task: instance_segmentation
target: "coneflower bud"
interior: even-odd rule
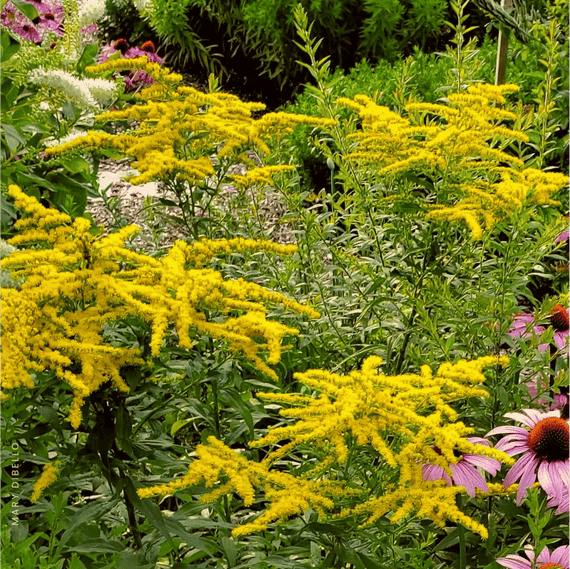
[[[155,48],[155,47],[152,41],[147,41],[143,43],[142,48],[141,46],[142,51],[149,53],[156,53]]]
[[[119,39],[117,40],[116,40],[113,47],[117,50],[121,52],[123,56],[129,48],[128,43],[125,39]]]
[[[561,332],[569,330],[569,318],[567,310],[560,304],[556,304],[553,308],[551,312],[550,319],[551,324],[555,331]]]

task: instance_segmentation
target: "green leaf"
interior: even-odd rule
[[[229,537],[222,537],[222,546],[226,555],[228,562],[228,567],[235,567],[237,562],[238,550],[234,540]]]
[[[27,523],[19,523],[10,525],[11,539],[13,543],[17,543],[21,542],[28,536],[29,528]]]
[[[71,156],[62,156],[60,160],[65,169],[74,174],[78,173],[89,174],[91,173],[90,165],[85,159],[79,156]]]
[[[25,146],[26,142],[26,138],[13,126],[9,124],[3,124],[2,127],[3,133],[11,152],[13,152],[21,146]]]
[[[253,420],[251,412],[248,407],[247,403],[243,401],[239,393],[234,389],[227,389],[223,391],[224,397],[228,398],[232,402],[234,406],[240,413],[243,419],[248,427],[250,436],[252,439],[254,436],[254,427]]]
[[[459,542],[459,533],[457,528],[454,528],[444,539],[435,546],[434,551],[438,551],[445,550],[454,546]]]
[[[166,526],[171,532],[175,536],[181,539],[191,547],[207,553],[212,556],[215,554],[216,550],[197,536],[189,533],[180,522],[172,518],[165,518],[164,521]]]
[[[31,20],[33,20],[38,17],[38,13],[33,5],[28,3],[23,0],[12,0],[12,4],[16,6],[23,14]]]
[[[363,566],[367,569],[382,569],[383,566],[373,559],[364,554],[359,552],[355,552],[358,557],[362,563]]]
[[[71,561],[69,565],[69,569],[86,569],[85,565],[82,563],[78,556],[74,553],[72,555]]]
[[[128,498],[132,503],[136,510],[146,518],[152,526],[156,528],[167,540],[171,540],[171,536],[168,530],[161,512],[157,505],[153,503],[150,499],[140,499],[136,492],[136,490],[132,481],[128,476],[123,478],[125,492]]]
[[[4,116],[11,110],[12,101],[8,99],[7,95],[14,90],[9,87],[5,87],[6,82],[4,81],[0,87],[1,92],[0,95],[0,109]]]
[[[5,30],[2,30],[1,35],[1,54],[0,58],[2,63],[8,60],[21,49],[21,44],[13,39]]]
[[[19,186],[29,188],[29,186],[34,186],[34,185],[42,187],[52,191],[56,191],[55,186],[44,178],[37,176],[28,172],[22,172],[16,174],[16,181]]]
[[[65,118],[69,121],[74,121],[76,118],[77,112],[75,107],[70,101],[66,101],[62,106],[62,111]]]
[[[94,520],[99,520],[116,506],[119,501],[119,498],[112,498],[104,501],[96,500],[82,507],[73,517],[70,522],[70,525],[61,537],[59,541],[61,544],[65,544],[75,533],[76,528],[82,524]]]
[[[10,225],[17,217],[17,211],[13,204],[2,197],[0,205],[0,219],[2,224],[6,225]]]
[[[95,58],[99,51],[99,48],[97,44],[87,44],[84,49],[78,62],[76,66],[76,72],[81,76],[84,72],[84,68],[94,63]]]
[[[125,546],[120,543],[100,538],[91,538],[93,539],[88,539],[73,547],[69,548],[69,551],[73,551],[83,553],[111,553],[122,552]]]

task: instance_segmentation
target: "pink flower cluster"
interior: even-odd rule
[[[141,47],[130,47],[125,39],[120,39],[111,44],[102,48],[98,58],[99,64],[107,61],[110,57],[119,52],[121,53],[120,58],[138,58],[143,56],[147,57],[149,61],[162,64],[163,58],[157,55],[154,45],[151,41],[145,41]],[[127,91],[136,89],[142,86],[150,85],[154,83],[153,79],[146,73],[136,69],[125,76],[125,88]]]
[[[537,557],[531,546],[525,547],[525,552],[526,558],[516,555],[508,555],[502,558],[498,558],[497,561],[500,565],[509,569],[569,569],[569,557],[570,549],[567,545],[556,548],[551,553],[548,547],[544,547]]]
[[[62,6],[45,2],[32,0],[24,0],[36,9],[38,16],[33,22],[29,19],[17,8],[11,2],[7,2],[0,15],[0,23],[5,27],[12,31],[24,39],[36,43],[41,43],[44,38],[49,34],[54,34],[61,37],[64,33],[63,28],[64,11]]]
[[[58,4],[43,1],[33,0],[23,0],[34,7],[38,15],[33,21],[26,16],[11,2],[7,2],[4,8],[0,14],[0,24],[15,33],[23,39],[39,44],[47,38],[55,36],[60,37],[64,36],[64,19],[65,15],[63,7]],[[90,39],[96,37],[98,30],[97,24],[92,23],[82,28],[82,32],[83,36]]]
[[[562,349],[566,346],[569,333],[569,318],[570,310],[557,303],[553,308],[549,317],[549,323],[552,327],[554,331],[554,342],[558,349]],[[535,318],[532,314],[526,313],[515,315],[513,325],[509,331],[509,335],[514,338],[518,337],[527,338],[532,337],[533,333],[540,336],[546,329],[544,325],[536,324]],[[537,347],[541,352],[548,348],[549,344],[541,344]],[[529,329],[533,329],[531,333]]]

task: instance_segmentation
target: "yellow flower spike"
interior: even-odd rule
[[[352,151],[344,156],[345,160],[374,167],[378,176],[397,176],[402,172],[430,169],[437,176],[451,181],[454,172],[473,176],[474,182],[437,187],[456,190],[447,193],[442,201],[426,205],[426,219],[445,222],[461,223],[468,227],[474,240],[479,239],[500,220],[509,218],[516,210],[537,205],[558,205],[553,196],[569,183],[565,176],[527,168],[521,159],[502,150],[510,142],[529,142],[526,134],[503,125],[498,121],[515,120],[515,114],[499,106],[506,102],[504,94],[518,92],[516,84],[499,86],[479,84],[469,87],[466,92],[449,94],[445,104],[410,102],[406,104],[407,117],[403,117],[387,108],[376,104],[369,97],[358,95],[352,100],[345,98],[338,99],[336,103],[358,113],[362,122],[362,129],[350,135],[357,143]]]
[[[321,513],[334,507],[333,497],[347,496],[358,492],[346,489],[339,482],[301,479],[287,473],[269,470],[264,464],[256,463],[248,460],[213,437],[209,437],[207,445],[198,445],[196,452],[197,459],[189,466],[187,474],[171,483],[137,490],[138,497],[145,498],[160,495],[169,495],[177,490],[194,485],[203,480],[207,488],[215,486],[222,475],[230,479],[225,484],[219,486],[200,498],[205,502],[216,500],[223,495],[235,492],[243,498],[246,505],[253,503],[256,491],[262,491],[270,505],[255,521],[238,527],[232,531],[232,535],[237,536],[266,529],[270,523],[283,521],[295,514],[300,514],[311,507]]]
[[[391,522],[395,523],[410,515],[429,519],[438,526],[444,526],[447,519],[462,524],[486,539],[488,535],[487,529],[457,509],[456,495],[468,492],[464,487],[447,486],[444,480],[423,482],[421,465],[431,461],[446,470],[458,461],[454,451],[490,457],[511,464],[515,461],[505,453],[483,445],[470,443],[466,438],[474,430],[456,421],[457,413],[446,404],[450,401],[471,396],[488,396],[487,392],[479,387],[484,379],[484,368],[495,365],[507,366],[509,359],[503,356],[485,356],[472,361],[461,360],[454,364],[444,362],[436,372],[422,365],[421,374],[383,375],[380,369],[383,360],[375,355],[364,360],[362,368],[343,376],[322,370],[312,370],[298,374],[294,377],[317,392],[314,396],[280,393],[258,393],[260,399],[293,406],[280,411],[282,416],[295,419],[295,423],[272,429],[262,438],[250,444],[253,448],[280,444],[259,463],[251,461],[214,438],[208,439],[208,445],[200,445],[186,475],[168,484],[137,490],[140,497],[166,495],[201,482],[213,490],[201,498],[206,502],[237,491],[246,503],[252,503],[257,493],[262,493],[269,506],[255,521],[235,528],[232,533],[236,536],[267,529],[269,523],[279,522],[313,507],[322,516],[335,507],[335,498],[345,498],[360,494],[359,490],[346,488],[334,481],[317,482],[314,478],[347,461],[348,454],[347,439],[360,446],[372,446],[389,467],[399,469],[398,484],[383,488],[384,495],[365,498],[355,507],[348,507],[331,516],[365,515],[366,519],[360,527],[365,527],[391,512]],[[272,465],[297,448],[305,454],[307,445],[324,450],[326,455],[300,478],[272,469]],[[502,486],[489,484],[490,493],[504,493]],[[432,449],[438,446],[439,454]]]
[[[150,62],[146,56],[138,58],[131,58],[110,60],[95,66],[87,66],[84,73],[95,75],[102,74],[109,71],[135,70],[140,70],[145,72],[153,79],[159,83],[172,83],[176,84],[182,82],[182,77],[180,74],[172,73],[166,68],[162,68],[157,62]]]
[[[89,221],[80,217],[72,223],[68,216],[60,216],[26,195],[16,186],[10,186],[9,193],[24,211],[23,231],[14,241],[28,246],[1,260],[1,267],[10,269],[14,278],[22,281],[21,287],[2,289],[2,348],[1,369],[4,399],[10,390],[20,388],[34,389],[33,372],[49,370],[73,389],[73,399],[70,405],[69,420],[73,428],[78,428],[81,421],[81,408],[86,398],[109,381],[116,390],[126,392],[130,389],[121,376],[122,367],[146,365],[138,349],[109,345],[103,335],[103,327],[122,318],[136,316],[152,325],[150,348],[153,356],[158,356],[165,337],[176,331],[181,347],[191,349],[190,330],[227,341],[232,352],[244,354],[258,369],[277,380],[277,375],[267,364],[277,364],[285,347],[282,343],[284,336],[298,334],[298,330],[267,319],[266,303],[278,304],[288,310],[312,317],[319,316],[314,310],[253,283],[225,280],[220,273],[201,266],[217,255],[244,251],[292,254],[296,247],[278,245],[271,242],[240,239],[198,242],[193,245],[177,242],[161,260],[125,248],[126,241],[140,230],[135,226],[126,227],[108,236],[94,236],[89,233]],[[205,319],[204,309],[216,314],[217,318],[210,322]]]
[[[150,87],[142,92],[137,103],[121,110],[102,113],[95,118],[98,124],[121,120],[135,121],[137,126],[132,130],[114,135],[99,131],[91,131],[66,143],[46,149],[46,154],[51,155],[80,150],[112,149],[132,159],[131,165],[140,173],[125,179],[136,185],[156,180],[175,180],[196,184],[215,174],[216,158],[228,157],[234,162],[247,151],[253,149],[262,154],[269,154],[268,139],[291,131],[296,125],[303,124],[330,126],[337,123],[333,120],[286,113],[268,113],[257,120],[251,113],[265,108],[264,104],[242,102],[237,97],[219,93],[202,93],[193,88],[173,85],[178,78],[143,58],[111,60],[100,65],[86,68],[86,72],[97,73],[122,69],[141,68],[163,85]],[[260,184],[271,185],[271,173],[293,168],[289,165],[255,168],[243,179],[236,177],[243,185]]]
[[[41,475],[34,485],[33,491],[30,500],[33,504],[40,498],[42,491],[58,479],[57,478],[61,464],[58,460],[57,462],[45,464]]]

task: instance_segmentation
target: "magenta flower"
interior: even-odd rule
[[[563,349],[566,345],[569,332],[569,310],[558,303],[553,308],[549,317],[550,323],[554,331],[554,342],[559,349]],[[532,333],[528,332],[530,325],[536,322],[533,314],[519,314],[514,317],[514,321],[512,326],[508,333],[512,338],[520,337],[527,338],[532,337]],[[534,333],[540,336],[547,329],[541,325],[533,325],[532,329]],[[541,352],[548,348],[549,344],[541,344],[537,347]]]
[[[560,393],[553,394],[553,401],[548,401],[542,398],[537,398],[539,392],[542,393],[549,389],[540,375],[537,379],[533,379],[525,384],[531,399],[536,405],[544,407],[548,405],[548,411],[559,410],[563,418],[567,418],[564,413],[565,408],[567,408],[569,400],[567,387],[560,387]]]
[[[504,451],[511,456],[522,455],[506,475],[503,485],[506,488],[520,479],[516,503],[521,504],[529,487],[533,485],[537,479],[547,494],[551,506],[558,506],[558,512],[567,512],[569,508],[568,499],[568,489],[570,482],[569,447],[569,426],[567,421],[561,418],[559,410],[542,413],[534,409],[527,409],[520,413],[508,413],[504,415],[521,423],[526,427],[510,426],[503,426],[493,429],[486,435],[507,434],[495,445],[496,449]]]
[[[506,557],[496,559],[497,563],[509,569],[532,569],[536,566],[536,569],[569,569],[569,546],[563,546],[556,548],[551,554],[547,547],[544,547],[536,559],[536,564],[534,563],[535,559],[535,553],[531,546],[526,546],[525,551],[527,559],[517,555],[507,555]]]
[[[58,20],[54,14],[49,12],[42,14],[39,18],[38,27],[42,27],[47,30],[49,30],[55,34],[59,36],[63,36],[64,32],[63,27],[62,20]]]
[[[556,508],[555,514],[561,514],[567,512],[569,508],[568,505],[570,501],[569,489],[568,485],[565,485],[561,496],[557,496],[553,495],[548,498],[547,506],[551,508],[557,507]]]
[[[28,0],[28,2],[34,6],[38,14],[38,18],[32,22],[21,12],[12,5],[7,3],[2,12],[0,18],[1,23],[24,39],[32,41],[39,44],[49,32],[60,36],[63,35],[63,23],[64,11],[61,5]]]
[[[455,485],[464,487],[469,495],[474,497],[477,488],[484,492],[488,492],[488,486],[483,476],[478,469],[479,467],[494,476],[500,470],[501,464],[497,460],[487,457],[470,454],[461,454],[461,457],[457,464],[450,464],[449,467],[453,474],[452,477],[440,466],[433,464],[422,465],[422,477],[424,481],[445,480],[448,486]],[[484,438],[476,437],[470,437],[466,439],[472,443],[490,446],[490,442]],[[432,447],[439,455],[440,453],[438,447]]]
[[[26,40],[31,41],[35,43],[41,43],[42,38],[39,32],[34,25],[30,22],[31,23],[15,24],[12,29],[21,37]]]
[[[102,48],[98,57],[99,63],[103,63],[114,54],[120,51],[122,58],[137,58],[146,56],[148,61],[162,64],[164,59],[157,55],[153,43],[149,41],[145,42],[141,48],[128,46],[128,42],[124,39],[120,39],[111,44]],[[124,76],[125,86],[126,91],[134,90],[141,86],[153,85],[154,81],[146,72],[138,70],[134,70]]]
[[[562,232],[556,237],[555,242],[556,243],[567,241],[570,235],[570,232],[567,230]]]

